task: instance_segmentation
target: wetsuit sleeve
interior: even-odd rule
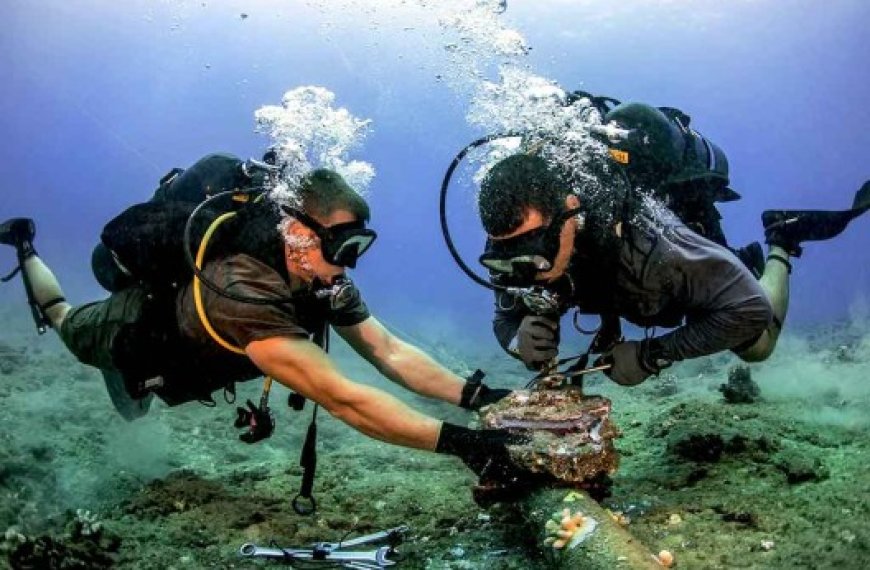
[[[687,312],[684,325],[658,338],[664,358],[675,361],[707,355],[726,350],[738,348],[757,339],[767,328],[773,317],[772,307],[764,290],[744,265],[728,251],[680,225],[667,231],[667,250],[659,267],[667,268],[675,300]]]
[[[328,320],[331,325],[336,326],[354,326],[368,319],[371,315],[370,311],[358,291],[351,302],[337,310],[330,311],[328,315]]]
[[[493,321],[493,331],[500,346],[512,356],[518,357],[513,346],[514,341],[523,318],[527,313],[521,301],[512,296],[502,291],[495,291],[495,309]]]

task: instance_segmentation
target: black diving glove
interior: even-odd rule
[[[542,316],[536,315],[526,315],[518,328],[516,340],[516,352],[529,370],[539,370],[557,357],[559,341],[559,321]]]
[[[509,433],[507,430],[499,429],[473,430],[444,421],[435,450],[437,453],[448,454],[458,457],[479,477],[481,482],[512,483],[531,473],[516,465],[511,459],[507,446],[523,444],[527,441],[525,437]]]
[[[512,390],[499,388],[492,389],[481,381],[485,375],[481,370],[476,370],[473,374],[466,379],[466,383],[463,388],[459,405],[461,407],[468,410],[477,411],[484,407],[497,402],[511,394]]]
[[[611,368],[604,371],[607,376],[620,385],[633,386],[641,383],[650,376],[658,374],[661,370],[670,366],[672,362],[661,357],[661,347],[655,340],[649,339],[642,341],[627,341],[616,344],[609,352],[598,359],[595,366],[610,364]]]

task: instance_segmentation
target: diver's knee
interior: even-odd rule
[[[52,328],[56,331],[59,331],[65,319],[72,307],[71,303],[62,302],[46,309],[45,308],[45,313],[51,323]]]
[[[770,331],[765,331],[750,347],[735,352],[738,357],[745,362],[750,363],[754,363],[761,362],[770,357],[774,350],[776,345],[776,340]]]

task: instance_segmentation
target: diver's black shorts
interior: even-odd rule
[[[105,370],[117,369],[112,360],[112,345],[118,333],[124,325],[138,322],[142,315],[142,310],[147,294],[137,287],[131,287],[111,295],[108,299],[75,307],[68,312],[60,328],[60,337],[69,350],[83,363]]]

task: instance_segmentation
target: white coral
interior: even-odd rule
[[[84,536],[90,536],[98,534],[102,529],[102,524],[98,519],[97,514],[84,509],[76,509],[74,522],[78,528],[81,535]]]

